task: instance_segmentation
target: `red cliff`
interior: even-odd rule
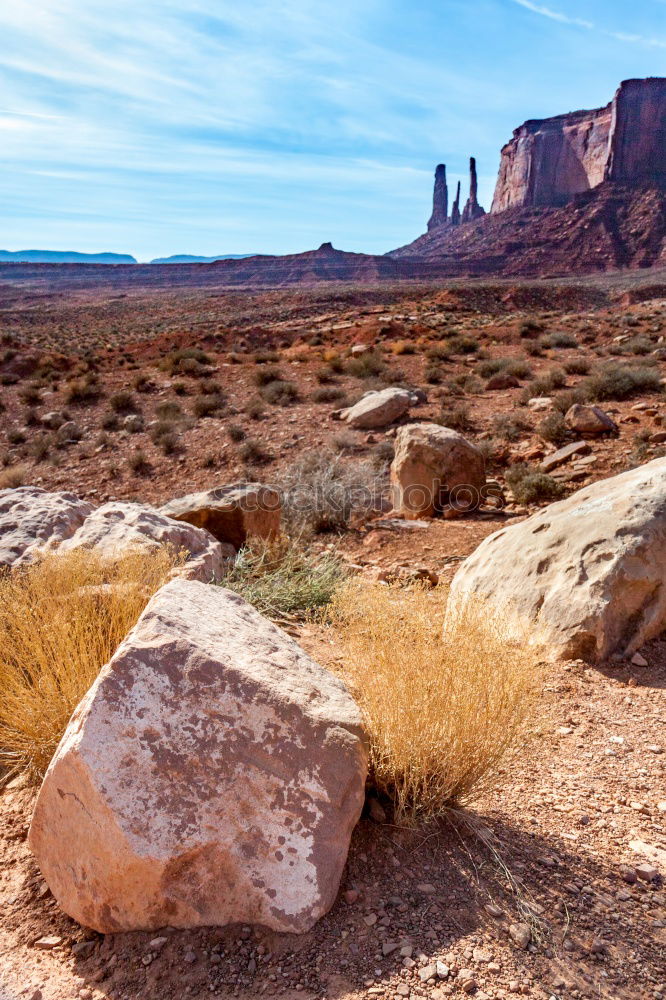
[[[647,180],[660,182],[666,178],[666,78],[624,81],[611,103],[604,108],[561,115],[549,119],[528,121],[514,132],[513,138],[502,150],[499,174],[491,211],[494,215],[510,208],[553,207],[564,205],[576,195],[596,187],[605,179],[632,184]]]

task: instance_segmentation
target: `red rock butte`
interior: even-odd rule
[[[579,111],[541,120],[529,120],[513,132],[513,138],[502,150],[499,174],[491,210],[495,214],[510,208],[535,206],[554,207],[564,205],[576,195],[594,188],[606,181],[630,184],[649,182],[666,183],[666,78],[629,79],[621,84],[609,105],[592,111]]]

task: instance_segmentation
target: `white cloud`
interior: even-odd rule
[[[597,32],[615,40],[630,44],[636,44],[649,47],[666,48],[666,40],[662,38],[618,31],[598,26],[593,22],[566,14],[528,0],[512,0],[512,2],[532,12],[557,22]]]

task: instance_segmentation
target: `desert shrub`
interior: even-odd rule
[[[473,430],[473,423],[470,417],[468,408],[466,404],[458,404],[451,407],[443,407],[436,418],[436,422],[443,426],[462,432]]]
[[[26,404],[32,406],[38,406],[41,402],[42,397],[38,386],[30,383],[19,392],[19,399]]]
[[[26,435],[24,431],[18,428],[10,428],[7,432],[7,438],[10,444],[17,445],[25,443],[26,439]]]
[[[268,368],[263,368],[254,373],[253,380],[256,386],[260,388],[264,387],[272,382],[282,380],[284,379],[280,370],[274,367],[266,367]]]
[[[242,426],[238,424],[229,424],[226,429],[228,436],[233,442],[238,443],[244,440],[246,436],[246,432]]]
[[[128,459],[128,465],[131,471],[137,475],[147,475],[151,470],[151,466],[145,453],[140,449],[131,453]]]
[[[625,365],[612,362],[607,362],[601,366],[586,379],[582,386],[587,398],[594,400],[623,400],[644,393],[661,393],[663,388],[659,371],[654,368],[643,365]]]
[[[445,345],[452,354],[470,354],[479,351],[479,344],[474,338],[462,335],[454,335],[446,339]]]
[[[539,336],[542,332],[544,328],[542,323],[533,319],[527,319],[520,324],[519,329],[519,336],[523,339],[533,339]]]
[[[192,407],[192,411],[196,418],[200,418],[212,416],[219,414],[226,406],[227,401],[225,395],[220,392],[215,392],[198,395],[193,400]]]
[[[391,464],[395,456],[395,447],[391,441],[386,440],[375,445],[372,451],[372,460],[375,465],[381,468],[384,468]]]
[[[581,358],[573,359],[564,363],[563,367],[566,373],[570,375],[586,375],[589,373],[591,365],[587,359]]]
[[[397,356],[406,355],[412,355],[416,353],[416,346],[412,341],[405,340],[394,341],[390,346],[391,353]]]
[[[261,393],[264,400],[272,405],[286,406],[294,402],[298,399],[298,390],[296,385],[292,381],[278,380],[273,380],[262,388]]]
[[[563,387],[566,383],[566,373],[560,368],[555,368],[529,383],[523,392],[522,399],[526,403],[530,398],[548,396],[556,390]]]
[[[437,385],[441,383],[443,375],[441,367],[436,363],[429,363],[424,370],[424,379],[428,384]]]
[[[133,387],[137,392],[144,393],[152,392],[156,387],[154,382],[144,373],[140,373],[135,376],[132,383]]]
[[[429,348],[426,352],[426,357],[433,361],[446,361],[450,359],[452,352],[450,348],[444,343],[440,344],[437,344]]]
[[[258,398],[254,398],[248,402],[245,408],[245,411],[249,418],[254,421],[259,421],[265,416],[265,406],[262,400]]]
[[[0,490],[5,489],[14,489],[24,485],[28,477],[28,467],[22,464],[17,465],[8,467],[0,471]]]
[[[653,349],[653,345],[647,337],[641,336],[637,336],[629,340],[626,345],[628,351],[633,354],[639,356],[643,356],[649,354]]]
[[[272,460],[272,455],[266,450],[262,444],[254,439],[245,439],[238,452],[241,459],[247,464],[265,464]]]
[[[559,410],[555,410],[540,421],[537,427],[538,434],[546,441],[558,446],[563,445],[569,436],[569,433],[562,414]]]
[[[31,439],[28,448],[28,452],[35,462],[39,462],[48,457],[50,450],[54,442],[52,436],[47,434],[39,434]]]
[[[319,448],[305,451],[290,465],[283,470],[278,484],[282,491],[284,524],[295,534],[314,533],[343,530],[355,515],[362,515],[380,508],[382,493],[387,482],[370,460],[345,461],[342,456],[331,449]]]
[[[456,623],[443,632],[447,595],[443,587],[430,592],[419,587],[400,589],[351,580],[335,594],[329,616],[341,639],[345,656],[340,671],[364,713],[370,744],[369,778],[380,796],[393,802],[393,823],[411,824],[430,819],[486,790],[497,778],[501,761],[521,742],[527,720],[536,701],[537,671],[526,644],[509,645],[500,637],[500,624],[480,606],[459,613]]]
[[[119,427],[119,420],[118,415],[114,412],[110,412],[103,414],[100,423],[102,428],[107,431],[116,431]]]
[[[337,452],[344,454],[349,454],[363,449],[364,445],[362,441],[359,437],[348,431],[344,431],[333,436],[331,440],[331,447]]]
[[[24,414],[23,420],[25,425],[30,427],[34,427],[39,425],[41,421],[38,413],[35,409],[31,407],[26,410]]]
[[[112,395],[109,399],[109,403],[113,411],[120,414],[129,414],[137,411],[138,407],[137,403],[131,392],[127,391],[121,391]]]
[[[277,363],[280,359],[279,353],[274,350],[266,350],[257,352],[254,356],[254,362],[257,364]]]
[[[180,558],[164,548],[153,553],[129,552],[112,561],[91,550],[78,550],[65,554],[51,554],[31,566],[17,570],[0,579],[0,765],[10,772],[27,770],[35,780],[44,774],[73,710],[129,630],[133,627],[151,595],[165,582]]]
[[[564,493],[563,485],[550,476],[524,464],[519,464],[511,467],[506,473],[506,480],[517,502],[522,503],[530,503],[544,501],[552,501],[560,498]]]
[[[585,392],[581,387],[558,393],[552,398],[553,407],[564,415],[573,404],[584,402],[587,398]]]
[[[155,414],[158,419],[162,421],[168,421],[179,420],[183,415],[182,407],[175,400],[166,400],[158,404],[155,409]]]
[[[162,370],[167,372],[171,375],[179,373],[184,374],[195,375],[205,371],[205,366],[210,365],[210,358],[203,350],[193,347],[172,351],[162,359],[159,366]]]
[[[357,378],[366,379],[376,377],[385,371],[386,365],[378,353],[373,351],[370,351],[360,356],[350,358],[347,363],[346,369],[349,374]]]
[[[530,422],[520,414],[509,413],[496,415],[492,421],[492,429],[494,434],[504,441],[510,442],[514,442],[519,440],[532,432],[532,426]]]
[[[543,348],[552,348],[557,349],[574,348],[578,348],[578,343],[575,337],[570,333],[563,331],[557,331],[540,338],[540,346]]]
[[[332,375],[336,375],[343,374],[346,369],[344,361],[340,356],[333,356],[328,358],[327,357],[328,369]]]
[[[257,540],[241,549],[231,569],[221,582],[223,586],[238,593],[262,613],[273,619],[308,617],[313,612],[329,604],[336,590],[347,576],[343,563],[330,554],[313,554],[297,541],[283,538],[272,543]]]
[[[511,375],[520,379],[532,377],[533,372],[527,361],[520,359],[490,359],[479,364],[476,370],[482,378],[489,378],[498,373]]]
[[[340,387],[332,386],[323,386],[315,390],[312,394],[312,398],[313,402],[320,403],[334,402],[344,399],[346,394]]]
[[[64,394],[65,402],[72,405],[82,405],[91,404],[97,401],[101,394],[99,383],[95,375],[89,375],[82,378],[73,380],[66,385]]]

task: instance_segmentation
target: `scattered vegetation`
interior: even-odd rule
[[[121,641],[136,622],[151,595],[166,581],[180,559],[165,548],[151,554],[130,552],[111,562],[93,551],[81,549],[67,554],[54,554],[0,579],[0,766],[10,773],[27,770],[36,781],[43,776],[72,712]]]
[[[559,410],[555,410],[538,423],[537,432],[544,440],[557,446],[562,446],[569,437],[569,433],[562,414]]]
[[[313,449],[303,453],[281,473],[279,484],[283,493],[283,521],[295,535],[300,535],[343,530],[355,515],[363,515],[380,508],[382,495],[387,483],[373,462],[359,459],[347,461],[330,449]]]
[[[408,589],[371,585],[354,579],[341,588],[333,599],[330,615],[346,654],[341,672],[364,712],[370,740],[370,778],[381,798],[393,802],[395,824],[413,823],[438,816],[452,806],[467,801],[491,785],[506,754],[520,742],[526,720],[535,702],[537,672],[525,646],[509,646],[501,639],[495,618],[479,607],[460,615],[456,625],[442,637],[447,595],[443,587],[430,592],[417,586]]]
[[[519,503],[532,503],[557,500],[562,497],[565,491],[563,485],[547,474],[539,471],[525,464],[517,464],[508,469],[505,477],[515,499]]]
[[[343,563],[331,554],[313,554],[297,541],[283,538],[270,544],[257,540],[240,551],[229,574],[221,581],[223,586],[236,592],[268,617],[279,620],[285,617],[304,618],[329,604],[335,592],[347,575]]]
[[[660,372],[655,368],[644,365],[626,365],[613,362],[607,362],[585,380],[583,384],[583,389],[588,398],[596,401],[611,400],[624,400],[643,393],[661,393],[663,389]]]

